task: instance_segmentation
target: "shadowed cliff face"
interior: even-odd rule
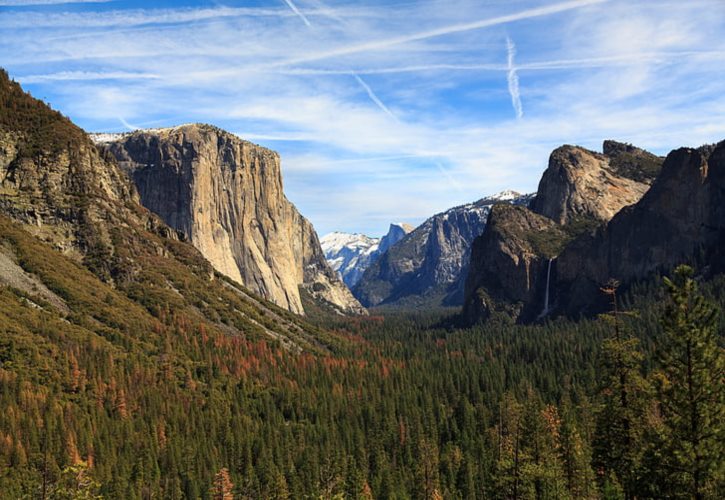
[[[576,146],[562,146],[551,153],[548,166],[539,184],[539,189],[529,208],[492,210],[485,233],[474,242],[464,304],[464,318],[470,322],[486,318],[495,310],[504,311],[515,320],[528,321],[549,313],[557,305],[556,297],[552,292],[550,307],[544,305],[548,284],[557,282],[560,266],[557,257],[576,238],[590,233],[626,207],[638,202],[649,189],[654,177],[660,171],[662,159],[633,146],[612,141],[605,141],[602,155]]]
[[[498,309],[514,317],[528,317],[533,319],[540,311],[536,309],[543,282],[546,278],[549,259],[545,246],[549,240],[560,240],[566,237],[562,229],[551,219],[537,214],[526,208],[501,204],[493,207],[484,233],[474,241],[470,268],[465,289],[466,297],[463,314],[468,322],[486,319],[493,311]]]
[[[697,149],[681,148],[669,154],[658,177],[647,194],[635,205],[622,210],[610,222],[593,233],[582,236],[567,246],[557,261],[558,278],[557,291],[562,312],[573,314],[595,312],[601,307],[599,287],[609,279],[614,278],[625,284],[644,278],[657,271],[666,271],[681,263],[691,263],[706,272],[723,272],[725,260],[722,251],[725,235],[725,142],[715,147],[705,147]]]
[[[390,248],[372,265],[368,268],[354,289],[355,296],[368,306],[384,305],[407,306],[446,305],[461,305],[463,301],[463,288],[468,269],[472,242],[484,229],[491,205],[505,199],[512,203],[527,203],[530,196],[506,191],[497,197],[485,198],[473,203],[453,208],[430,218]]]
[[[332,304],[345,312],[362,313],[363,309],[326,263],[316,234],[312,226],[284,196],[279,157],[275,152],[252,144],[214,127],[203,125],[185,125],[177,128],[136,132],[104,145],[128,172],[140,193],[142,203],[192,242],[217,270],[279,305],[299,314],[304,313],[299,287],[304,287],[316,297]]]

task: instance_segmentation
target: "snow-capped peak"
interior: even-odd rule
[[[96,144],[106,144],[117,141],[121,139],[130,134],[130,131],[125,133],[90,133],[88,134],[92,141]]]
[[[487,198],[502,201],[511,201],[515,199],[519,198],[523,195],[515,191],[511,190],[504,190]]]
[[[363,234],[355,233],[348,233],[335,231],[324,236],[320,239],[320,241],[323,251],[327,254],[329,252],[339,251],[344,248],[365,250],[369,249],[373,246],[377,245],[379,239],[369,237]]]
[[[349,287],[353,287],[361,277],[367,267],[371,265],[390,247],[411,231],[413,227],[403,222],[391,224],[388,233],[381,238],[374,238],[358,233],[333,232],[325,235],[319,240],[326,259],[332,268],[339,273],[343,280]]]

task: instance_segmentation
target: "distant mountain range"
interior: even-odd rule
[[[333,232],[321,237],[320,242],[325,256],[332,269],[338,272],[347,286],[351,288],[359,281],[365,270],[393,245],[414,229],[411,225],[404,223],[391,223],[387,235],[379,239],[356,233]]]
[[[390,247],[369,265],[352,290],[357,299],[367,307],[383,305],[401,307],[415,307],[423,305],[450,306],[461,305],[463,301],[463,286],[467,273],[470,254],[470,246],[474,239],[483,232],[490,209],[495,203],[527,204],[532,197],[508,190],[465,205],[455,207],[431,217]]]
[[[0,214],[8,228],[22,230],[44,242],[48,262],[59,258],[55,251],[91,272],[96,279],[148,308],[155,293],[206,318],[209,327],[225,330],[238,319],[227,298],[209,310],[230,289],[252,301],[259,315],[279,313],[265,299],[293,313],[303,314],[310,303],[342,313],[365,314],[364,306],[418,307],[463,305],[463,316],[473,323],[501,314],[517,321],[536,321],[550,316],[592,314],[603,308],[600,286],[611,277],[627,286],[684,262],[693,263],[707,276],[725,270],[721,249],[725,247],[725,143],[697,148],[681,148],[662,158],[629,144],[605,140],[601,153],[566,144],[552,152],[535,196],[507,191],[436,214],[414,229],[404,224],[393,224],[384,238],[332,233],[320,242],[312,226],[283,195],[279,155],[213,126],[199,124],[90,137],[64,117],[26,93],[2,71],[0,78],[1,103],[8,111],[0,116]],[[0,249],[13,283],[30,293],[35,278],[18,271],[13,254]],[[42,280],[34,286],[65,311],[63,296]],[[198,280],[209,280],[214,299],[202,288]],[[281,332],[266,332],[277,339]]]

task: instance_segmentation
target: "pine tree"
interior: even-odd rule
[[[632,315],[619,310],[617,292],[619,283],[612,280],[601,290],[611,298],[612,308],[609,314],[604,315],[600,318],[612,325],[612,335],[603,342],[601,356],[603,368],[599,393],[601,405],[597,417],[597,428],[594,443],[594,453],[593,462],[603,482],[612,481],[621,484],[626,497],[630,498],[636,496],[644,439],[643,417],[648,403],[646,381],[641,374],[642,354],[639,349],[639,341],[631,336],[622,317]]]
[[[667,446],[664,456],[664,465],[674,479],[673,487],[679,490],[675,493],[698,499],[717,496],[716,490],[723,487],[723,471],[725,467],[723,422],[725,418],[725,388],[723,381],[725,362],[722,348],[718,344],[718,311],[699,291],[693,277],[693,270],[685,265],[676,269],[674,279],[664,278],[670,300],[663,322],[666,337],[661,354],[661,358],[664,375],[661,388],[661,406]]]
[[[214,483],[212,489],[212,496],[213,500],[234,500],[233,489],[233,484],[230,478],[229,472],[227,468],[221,468],[214,477]]]

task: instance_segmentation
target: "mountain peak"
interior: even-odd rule
[[[522,196],[519,192],[512,190],[508,189],[500,192],[496,194],[489,196],[488,199],[504,201],[511,201],[518,198]]]
[[[343,280],[349,287],[353,287],[359,280],[366,269],[370,266],[393,245],[399,241],[414,229],[412,225],[402,222],[396,222],[390,224],[387,234],[380,238],[374,238],[358,233],[348,233],[337,231],[327,234],[321,238],[320,242],[326,258],[333,270],[337,271]]]
[[[194,123],[161,129],[138,130],[103,145],[105,152],[115,157],[121,167],[126,170],[135,183],[144,206],[161,217],[169,226],[182,233],[206,257],[216,270],[280,306],[296,313],[304,314],[302,290],[342,311],[355,313],[364,311],[326,262],[314,228],[284,196],[279,156],[276,152],[253,144],[212,125]]]
[[[394,230],[394,228],[398,228],[401,229],[407,233],[411,232],[414,228],[414,226],[404,222],[393,222],[395,223],[391,223],[389,229],[388,234],[390,234],[390,231]]]

